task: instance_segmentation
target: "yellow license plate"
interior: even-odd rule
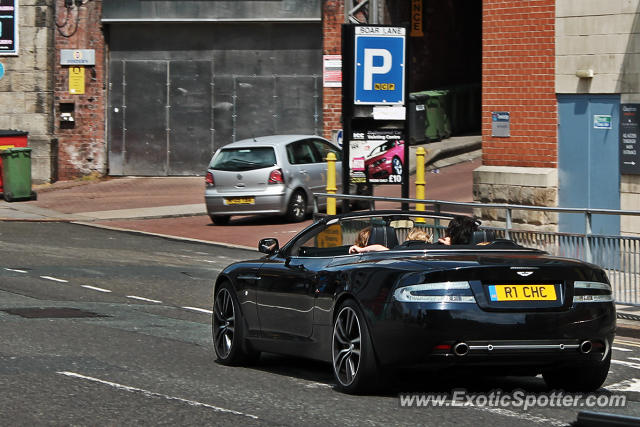
[[[253,197],[235,197],[231,198],[225,198],[225,204],[228,205],[251,205],[255,204],[255,198]]]
[[[492,285],[488,287],[491,301],[553,301],[557,299],[555,287],[553,284],[529,284],[525,285]]]

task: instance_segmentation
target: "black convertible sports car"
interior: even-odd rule
[[[610,284],[604,271],[599,267],[576,260],[551,256],[540,250],[526,248],[507,240],[474,241],[469,245],[445,245],[403,241],[412,227],[433,227],[434,221],[445,224],[452,216],[407,212],[374,212],[325,217],[307,227],[281,248],[276,239],[261,239],[258,249],[267,255],[259,259],[232,264],[221,272],[215,283],[212,324],[214,347],[219,363],[233,365],[255,360],[261,352],[295,355],[331,362],[338,388],[349,393],[363,392],[375,384],[380,367],[423,365],[437,367],[496,367],[499,373],[533,375],[541,373],[549,387],[574,391],[592,391],[602,385],[608,373],[616,316]],[[378,243],[390,249],[386,251],[348,254],[359,231],[370,227],[369,244]],[[486,240],[487,232],[475,232],[474,239]]]

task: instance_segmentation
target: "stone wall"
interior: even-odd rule
[[[497,166],[482,166],[473,171],[473,193],[474,201],[482,203],[499,203],[538,206],[556,207],[558,202],[557,169],[549,168],[505,167]],[[512,224],[514,229],[521,230],[557,231],[558,217],[557,213],[522,210],[513,210],[512,215]],[[476,209],[473,214],[483,219],[483,225],[494,227],[503,227],[506,219],[506,209],[487,208],[485,209]]]
[[[640,0],[577,1],[573,0],[557,0],[556,15],[556,92],[561,93],[640,93]],[[575,73],[579,70],[593,70],[593,78],[579,78]]]
[[[53,50],[53,0],[20,0],[19,5],[19,35],[18,56],[0,56],[0,63],[4,65],[5,75],[0,81],[0,103],[2,110],[0,117],[0,129],[13,129],[29,132],[28,144],[32,149],[32,178],[35,183],[48,182],[51,176],[52,160],[50,148],[53,132],[51,119],[53,82],[52,78]]]

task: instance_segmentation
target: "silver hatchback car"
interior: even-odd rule
[[[269,214],[284,215],[287,220],[295,222],[302,221],[313,208],[313,192],[325,192],[327,176],[327,153],[332,152],[337,156],[336,169],[337,181],[341,181],[342,171],[341,150],[325,139],[314,135],[275,135],[242,140],[227,145],[217,150],[210,162],[206,176],[205,200],[208,214],[215,224],[226,224],[232,215]],[[338,192],[341,193],[341,182],[337,182]]]

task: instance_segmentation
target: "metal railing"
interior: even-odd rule
[[[640,305],[640,237],[600,235],[592,234],[592,221],[594,215],[640,216],[640,211],[584,208],[564,208],[492,203],[488,204],[479,203],[416,199],[320,193],[314,193],[314,212],[318,212],[318,199],[330,196],[340,200],[368,201],[370,210],[374,210],[374,202],[395,202],[407,206],[419,203],[425,205],[427,210],[437,213],[468,213],[472,209],[497,209],[505,211],[503,228],[483,227],[494,231],[497,237],[510,239],[523,246],[540,249],[553,255],[578,259],[598,265],[606,270],[613,289],[616,302],[629,305]],[[513,214],[515,210],[579,214],[584,215],[585,233],[567,233],[547,231],[513,229]],[[435,237],[441,236],[445,227],[441,224],[439,219],[434,219],[433,224],[428,225]]]

